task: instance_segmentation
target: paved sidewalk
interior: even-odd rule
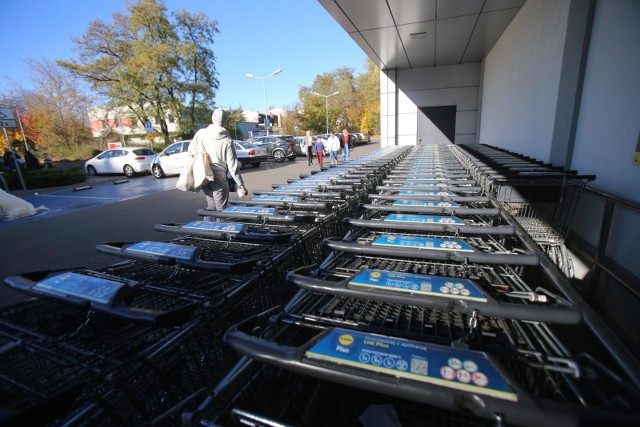
[[[195,212],[207,206],[202,193],[188,193],[172,189],[135,198],[77,210],[61,215],[44,218],[40,220],[0,227],[0,283],[6,276],[43,270],[66,269],[77,267],[100,268],[115,264],[121,260],[95,251],[95,245],[112,242],[133,242],[145,240],[167,241],[176,237],[170,233],[161,233],[154,230],[154,224],[172,222],[180,223],[201,219]],[[248,190],[269,189],[271,183],[286,183],[288,178],[298,178],[301,173],[307,174],[319,169],[317,162],[308,167],[306,157],[300,157],[292,162],[286,161],[282,163],[266,162],[258,168],[251,167],[241,170]],[[5,285],[0,285],[0,307],[27,299],[25,295],[12,290]],[[379,142],[355,148],[353,153],[357,158],[380,147]],[[175,181],[175,177],[157,181]]]

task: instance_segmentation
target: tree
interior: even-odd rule
[[[208,19],[203,13],[192,14],[180,9],[175,15],[177,32],[181,42],[179,47],[180,69],[183,80],[181,88],[187,97],[180,122],[183,133],[192,137],[196,130],[205,126],[209,115],[214,106],[215,91],[219,88],[219,83],[216,77],[215,56],[209,46],[214,43],[214,35],[218,32],[217,21]]]
[[[245,121],[243,112],[242,107],[237,108],[229,110],[229,115],[226,122],[224,127],[228,131],[230,136],[234,139],[242,140],[243,138],[242,132],[240,130],[237,125],[240,121],[241,122]],[[209,122],[211,122],[211,118],[209,116]]]
[[[303,106],[302,108],[302,112],[299,116],[299,121],[300,125],[305,131],[309,130],[314,134],[325,133],[326,129],[325,122],[325,100],[321,97],[313,95],[313,92],[311,88],[302,86],[299,91],[299,97]]]
[[[215,76],[214,55],[209,47],[217,30],[216,21],[207,20],[202,14],[192,15],[182,10],[175,15],[175,24],[168,18],[166,8],[161,0],[142,0],[128,6],[129,15],[113,14],[113,24],[106,24],[99,20],[93,21],[84,35],[73,40],[78,54],[77,60],[58,62],[63,66],[91,84],[92,88],[111,101],[109,107],[114,108],[124,106],[141,122],[147,122],[151,116],[159,123],[166,142],[170,142],[169,130],[166,120],[170,113],[183,123],[182,114],[187,112],[191,114],[186,122],[192,132],[201,121],[205,108],[210,106],[218,86]],[[191,107],[184,110],[183,104],[186,99]]]
[[[359,101],[361,107],[359,129],[370,134],[380,134],[380,72],[378,67],[372,62],[370,58],[366,57],[366,65],[367,71],[363,74],[359,75],[356,80],[357,84],[356,97]]]
[[[303,135],[306,130],[300,127],[301,117],[298,111],[294,108],[290,108],[289,110],[285,112],[282,116],[282,121],[280,125],[281,131],[283,134],[298,135]],[[296,130],[296,126],[298,126],[298,130]]]
[[[324,133],[326,129],[326,119],[328,115],[329,129],[338,132],[345,128],[351,132],[366,131],[372,134],[380,133],[379,108],[379,69],[367,58],[367,72],[354,78],[352,69],[345,67],[340,68],[334,71],[318,75],[310,87],[302,86],[298,92],[302,113],[298,119],[302,127],[316,133]],[[340,92],[325,101],[325,97],[314,95],[316,93],[323,95],[330,95],[336,92]]]
[[[29,67],[31,80],[35,86],[35,90],[27,90],[15,84],[7,103],[18,111],[27,140],[41,148],[48,149],[77,146],[91,138],[90,132],[87,125],[86,113],[93,100],[82,88],[80,82],[62,68],[56,65],[53,61],[45,59],[29,59],[25,61]],[[22,143],[22,136],[19,132],[13,139]]]

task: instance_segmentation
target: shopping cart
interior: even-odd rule
[[[193,236],[183,236],[167,242],[146,241],[130,243],[120,242],[101,244],[96,247],[97,251],[115,256],[155,263],[171,265],[175,264],[198,270],[238,273],[245,273],[251,271],[260,260],[269,260],[284,249],[284,246],[264,245],[254,243],[217,240]]]
[[[349,240],[325,239],[324,244],[333,250],[379,256],[402,257],[443,261],[452,261],[464,263],[476,263],[518,265],[539,265],[540,261],[538,256],[525,248],[516,237],[502,236],[499,242],[490,235],[484,236],[455,236],[445,237],[433,234],[387,233],[364,229],[360,230],[349,235]]]
[[[370,309],[364,317],[344,319],[338,328],[332,318],[307,315],[308,305],[296,301],[289,305],[296,317],[286,310],[280,313],[269,312],[236,325],[225,334],[225,341],[242,354],[282,369],[336,383],[455,411],[469,410],[480,417],[521,425],[538,425],[542,422],[552,424],[577,425],[584,421],[607,423],[634,423],[638,413],[634,406],[638,396],[621,387],[610,373],[584,378],[581,369],[590,369],[568,354],[563,346],[544,324],[499,320],[462,346],[456,345],[447,335],[455,336],[466,333],[463,319],[451,321],[452,313],[430,316],[431,329],[441,335],[433,340],[434,332],[414,334],[417,338],[407,338],[403,322],[398,322],[398,314],[418,316],[411,307],[382,307],[373,315]],[[609,390],[615,397],[593,393],[593,387]],[[374,321],[372,331],[363,330],[362,323]],[[618,405],[615,399],[623,399],[626,405]],[[306,309],[297,310],[296,305]]]
[[[87,388],[68,413],[56,420],[57,425],[136,425],[145,424],[157,414],[167,410],[202,387],[210,387],[216,384],[237,361],[238,357],[220,341],[224,322],[219,322],[214,313],[195,318],[185,326],[176,330],[169,336],[148,346],[145,351],[132,357],[100,381]]]
[[[506,223],[498,215],[468,215],[464,217],[405,213],[392,213],[376,211],[374,206],[370,205],[360,219],[348,218],[343,220],[353,227],[373,228],[390,230],[404,230],[418,232],[438,232],[452,236],[456,236],[460,234],[478,234],[511,235],[515,234],[515,227]]]
[[[183,404],[176,413],[165,414],[161,420],[154,420],[154,425],[174,424],[169,422],[171,416],[188,426],[207,425],[232,425],[281,426],[285,425],[342,426],[400,425],[475,426],[489,426],[492,422],[474,416],[467,411],[461,412],[450,411],[375,392],[298,374],[251,360],[241,360],[231,376],[227,376],[211,393],[201,393]]]
[[[344,297],[366,299],[450,311],[455,309],[465,314],[480,316],[493,316],[501,318],[573,324],[579,323],[582,317],[580,312],[559,295],[552,281],[541,274],[538,268],[530,267],[513,268],[507,265],[460,264],[448,262],[438,262],[415,259],[409,260],[386,257],[378,257],[349,253],[334,253],[318,267],[302,267],[288,273],[287,280],[300,287],[310,291]]]
[[[189,295],[178,295],[163,290],[157,287],[146,287],[133,280],[97,271],[83,268],[79,269],[54,271],[43,271],[16,275],[5,278],[5,283],[12,288],[33,296],[50,299],[86,310],[91,310],[130,320],[148,323],[158,326],[169,326],[182,323],[191,318],[203,299]]]
[[[281,209],[273,207],[253,206],[230,206],[220,211],[204,209],[197,210],[197,214],[201,216],[223,219],[227,221],[235,219],[250,220],[256,222],[262,222],[264,221],[282,223],[314,223],[319,217],[313,213],[304,211],[298,212],[291,212],[287,209]],[[253,194],[260,194],[277,195],[278,193],[256,191]],[[298,194],[287,194],[301,196],[305,194],[303,190]],[[334,198],[340,196],[333,194]]]
[[[196,236],[210,238],[220,240],[234,240],[268,244],[270,243],[283,244],[289,242],[304,231],[299,228],[291,226],[268,224],[267,223],[259,224],[232,222],[192,221],[187,223],[170,223],[156,224],[154,228],[158,231],[176,234]]]
[[[70,408],[87,384],[99,377],[102,371],[112,366],[108,361],[69,347],[56,340],[46,340],[30,337],[15,329],[0,323],[0,376],[0,423],[7,426],[34,425],[47,425]]]
[[[594,175],[580,175],[573,171],[568,171],[549,165],[543,165],[530,159],[518,159],[517,162],[529,162],[535,166],[528,168],[513,164],[516,154],[507,154],[486,146],[474,149],[465,146],[464,149],[457,147],[459,158],[464,159],[474,167],[476,179],[481,180],[487,194],[494,198],[505,210],[545,252],[563,272],[568,277],[573,277],[573,264],[564,244],[564,239],[570,229],[578,198],[586,183],[595,179]],[[484,161],[498,157],[492,161],[493,166],[489,168],[484,167]],[[483,153],[482,159],[469,159],[474,153],[477,157],[479,151]]]

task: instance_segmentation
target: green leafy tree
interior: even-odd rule
[[[345,128],[352,132],[366,131],[372,134],[378,134],[380,126],[379,121],[379,69],[367,58],[367,71],[355,78],[352,69],[345,67],[340,68],[334,71],[318,75],[311,86],[302,86],[299,90],[298,96],[301,104],[299,108],[303,112],[298,119],[302,127],[316,133],[324,133],[326,129],[326,117],[328,116],[329,129],[338,132]],[[327,102],[324,97],[313,94],[330,95],[336,92],[339,93],[329,97]]]
[[[282,134],[293,135],[304,135],[306,129],[301,128],[300,125],[301,118],[299,112],[294,108],[287,111],[282,115],[280,128]],[[296,126],[299,128],[296,130]]]
[[[241,107],[229,110],[229,115],[226,123],[224,127],[228,130],[229,134],[233,139],[237,139],[241,140],[244,139],[243,135],[237,125],[240,121],[241,122],[245,121],[244,117],[244,113]]]
[[[299,116],[299,121],[300,125],[305,131],[309,130],[314,134],[321,133],[325,133],[326,129],[325,124],[325,102],[324,98],[313,95],[311,88],[305,87],[301,87],[299,91],[299,97],[303,105],[302,112]]]
[[[182,111],[180,124],[184,134],[190,137],[199,129],[207,125],[207,121],[210,117],[210,112],[214,106],[215,91],[219,88],[219,83],[216,77],[215,56],[210,47],[214,42],[214,35],[218,32],[217,21],[211,20],[205,15],[201,13],[193,14],[181,9],[175,15],[177,32],[180,39],[179,53],[180,61],[181,89],[186,98]]]
[[[90,83],[93,89],[110,101],[108,107],[124,107],[143,124],[152,116],[159,125],[166,142],[171,142],[166,118],[170,115],[177,117],[179,122],[186,123],[189,131],[193,131],[203,119],[206,108],[210,106],[218,85],[215,75],[214,58],[209,46],[217,29],[215,21],[205,19],[204,15],[181,11],[175,14],[175,22],[171,21],[166,8],[161,0],[142,0],[128,6],[128,14],[113,14],[113,24],[107,24],[99,20],[93,21],[84,35],[74,39],[78,56],[76,60],[58,62],[61,65]],[[181,118],[186,112],[188,119]]]

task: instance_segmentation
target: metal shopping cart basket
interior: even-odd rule
[[[157,414],[168,409],[202,387],[210,387],[217,383],[237,361],[237,356],[223,345],[220,338],[224,324],[216,320],[214,312],[195,318],[185,326],[175,330],[173,334],[151,345],[86,390],[69,413],[59,419],[57,423],[65,425],[136,425],[145,424]]]
[[[501,236],[500,242],[491,236],[447,236],[424,234],[398,233],[387,233],[363,229],[349,235],[349,240],[325,239],[325,244],[333,250],[380,256],[402,257],[443,261],[452,261],[464,263],[476,263],[518,265],[538,265],[540,261],[538,256],[525,248],[516,237]]]
[[[294,309],[300,316],[292,316],[286,311],[279,314],[271,312],[248,320],[230,329],[225,336],[225,341],[242,354],[259,361],[296,373],[391,396],[455,411],[469,410],[480,417],[521,425],[538,425],[542,423],[576,425],[587,421],[634,423],[638,411],[632,407],[638,397],[614,381],[616,377],[603,375],[586,378],[581,374],[582,365],[570,356],[544,324],[501,320],[487,327],[480,342],[469,340],[466,346],[459,346],[445,339],[432,340],[433,334],[423,334],[419,337],[407,338],[402,327],[405,323],[394,320],[397,313],[403,313],[402,307],[389,306],[376,312],[378,316],[370,315],[334,326],[329,315],[325,320]],[[443,328],[454,337],[465,330],[451,321],[452,312],[431,317],[434,331]],[[592,392],[594,387],[605,388],[630,406],[620,407],[607,397]],[[381,317],[372,331],[363,331],[361,323],[373,318]]]
[[[534,321],[575,324],[582,320],[581,313],[561,297],[551,280],[543,276],[537,267],[514,267],[506,265],[492,265],[469,263],[465,264],[361,255],[352,253],[334,253],[318,267],[302,267],[288,273],[287,280],[300,287],[314,292],[354,298],[367,299],[449,311],[455,309],[468,315],[487,316]]]
[[[7,426],[32,425],[45,425],[66,412],[81,393],[86,384],[100,376],[103,370],[109,369],[112,365],[109,361],[70,347],[57,340],[47,340],[31,337],[11,327],[0,324],[0,402],[0,423]]]
[[[154,420],[154,425],[175,425],[177,419],[187,426],[220,425],[291,426],[299,425],[314,426],[355,426],[394,425],[473,426],[492,425],[489,421],[474,416],[467,411],[455,412],[387,395],[298,374],[247,359],[240,361],[232,373],[210,392],[202,392],[185,401],[176,411],[166,414],[160,419]]]
[[[136,281],[89,269],[77,268],[78,269],[26,273],[5,278],[5,283],[12,288],[30,295],[56,301],[83,309],[95,311],[126,319],[152,324],[158,326],[169,326],[182,323],[190,319],[204,299],[191,295],[177,295],[157,287],[147,287]]]
[[[172,265],[176,264],[198,270],[238,273],[245,273],[251,271],[258,262],[267,262],[286,249],[285,245],[265,245],[253,243],[209,239],[195,236],[183,236],[167,242],[146,241],[129,243],[119,242],[103,244],[96,247],[99,252],[120,257],[135,259],[148,262]]]

